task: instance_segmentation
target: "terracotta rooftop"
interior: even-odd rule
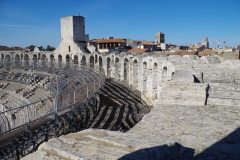
[[[140,40],[130,40],[128,41],[135,42],[143,42]]]
[[[156,44],[152,41],[143,41],[138,45],[158,45]]]
[[[122,39],[118,38],[116,39],[103,39],[96,42],[98,43],[126,43],[126,41]]]
[[[138,48],[134,48],[129,50],[126,52],[131,53],[136,53],[134,52],[141,53],[145,52],[149,49],[145,48],[143,49]]]
[[[0,46],[0,51],[11,51],[24,50],[22,48],[18,47],[12,47],[12,48],[5,46]]]
[[[210,55],[215,53],[215,51],[208,49],[203,50],[205,51],[198,52],[198,56],[201,56]]]
[[[194,55],[198,53],[196,51],[192,51],[182,50],[180,51],[179,52],[179,56],[181,56],[181,57],[185,55]]]
[[[103,40],[101,39],[91,39],[93,40],[89,40],[89,42],[95,42],[96,44],[99,40]]]

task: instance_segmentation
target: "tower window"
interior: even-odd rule
[[[74,26],[75,28],[75,25]]]
[[[84,26],[83,27],[84,29]]]
[[[69,45],[68,48],[69,52],[71,52],[70,47]]]

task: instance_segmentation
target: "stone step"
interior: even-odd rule
[[[222,98],[209,97],[207,100],[207,104],[210,105],[217,105],[222,106],[220,105],[225,106],[239,106],[240,104],[240,99],[238,98],[239,99],[228,98],[224,98],[220,97]]]
[[[206,71],[208,72],[203,72],[203,82],[206,83],[233,83],[233,80],[231,75],[227,72],[220,72],[210,71]]]
[[[209,98],[219,98],[234,99],[239,99],[240,101],[240,91],[233,91],[219,90],[221,91],[217,90],[210,90],[209,93]]]
[[[120,111],[121,107],[117,107],[117,109],[114,115],[112,115],[112,119],[110,123],[110,124],[105,127],[102,128],[105,129],[111,130],[112,127],[115,126],[119,116],[120,116]]]
[[[182,89],[186,90],[190,89],[193,90],[197,90],[201,89],[199,90],[206,89],[208,85],[209,84],[203,83],[185,83],[171,82],[167,82],[166,85],[165,89],[168,88],[175,88],[173,89],[177,88],[181,90]]]
[[[233,84],[227,83],[209,83],[209,88],[210,86],[209,91],[213,90],[226,91],[240,91],[240,85]]]

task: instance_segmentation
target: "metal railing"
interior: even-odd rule
[[[103,85],[105,77],[103,68],[95,64],[84,65],[65,63],[60,64],[51,62],[43,61],[30,61],[26,62],[26,61],[8,61],[0,62],[0,79],[5,80],[16,82],[22,82],[21,78],[19,78],[19,72],[21,76],[25,73],[31,75],[25,79],[27,79],[26,83],[33,86],[37,84],[36,80],[37,74],[41,74],[50,79],[45,82],[45,89],[49,91],[51,96],[34,102],[30,102],[26,105],[13,107],[10,109],[4,108],[0,113],[0,136],[6,133],[33,122],[46,117],[51,118],[55,114],[61,115],[68,110],[70,106],[86,100],[98,92],[99,88]],[[61,86],[63,81],[68,82]]]

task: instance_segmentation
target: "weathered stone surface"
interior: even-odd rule
[[[188,105],[204,105],[206,100],[206,90],[208,86],[208,84],[194,83],[181,83],[171,82],[167,82],[165,87],[160,91],[160,96],[157,103],[160,104],[174,104],[179,105],[177,104]]]
[[[190,72],[186,70],[176,70],[176,72],[174,74],[172,82],[188,83],[192,83],[194,82],[194,78],[191,72]]]
[[[38,156],[34,159],[43,159],[42,157],[49,159],[78,159],[82,158],[87,159],[117,159],[121,158],[144,159],[155,159],[163,156],[166,159],[174,155],[182,155],[179,157],[184,157],[184,156],[193,158],[193,150],[189,149],[190,148],[194,149],[195,157],[201,159],[211,159],[211,157],[215,157],[227,155],[229,157],[240,156],[239,150],[240,146],[240,133],[239,129],[240,123],[238,123],[240,120],[238,112],[232,112],[228,106],[198,106],[166,105],[158,105],[148,114],[132,129],[128,133],[115,132],[111,131],[90,129],[49,140],[47,143],[42,144],[37,152],[24,158],[24,160],[31,159],[32,156]],[[174,145],[175,147],[170,146],[176,142],[180,143],[182,145]],[[240,106],[235,106],[234,110],[240,110]]]

